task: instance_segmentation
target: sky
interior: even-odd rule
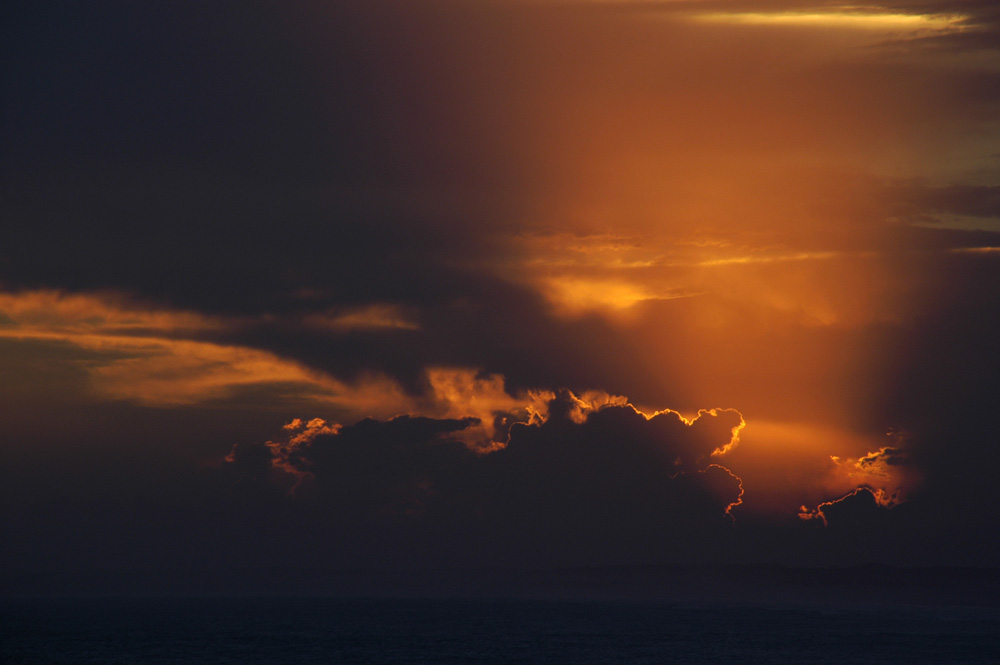
[[[0,175],[0,551],[6,580],[126,572],[156,579],[172,571],[537,568],[700,563],[809,565],[991,566],[1000,559],[994,510],[1000,455],[1000,8],[988,0],[918,0],[847,4],[817,0],[549,0],[179,3],[37,3],[3,9]]]

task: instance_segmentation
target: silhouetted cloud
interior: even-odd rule
[[[869,528],[875,523],[887,520],[886,515],[895,503],[895,497],[886,495],[883,491],[862,487],[838,499],[820,504],[816,509],[810,510],[804,507],[799,517],[805,520],[819,519],[826,525],[836,528],[853,529]]]
[[[458,440],[464,430],[478,424],[476,419],[438,419],[401,416],[384,422],[368,419],[342,427],[320,421],[288,423],[286,439],[265,444],[237,444],[226,461],[243,478],[287,489],[283,502],[322,513],[334,529],[354,541],[351,547],[370,548],[372,535],[358,525],[367,524],[394,543],[398,538],[443,539],[436,547],[438,556],[472,563],[608,562],[620,557],[642,559],[679,556],[695,544],[725,537],[732,525],[731,508],[739,504],[743,490],[739,479],[712,459],[714,454],[733,444],[744,424],[739,414],[730,410],[703,412],[689,422],[669,410],[647,417],[628,405],[602,404],[591,407],[568,391],[562,391],[549,402],[545,419],[511,426],[506,446],[487,452],[477,452]],[[264,460],[270,460],[271,473],[263,473]]]

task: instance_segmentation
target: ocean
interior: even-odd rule
[[[5,664],[246,664],[373,663],[414,664],[490,663],[641,664],[647,663],[834,664],[940,663],[949,665],[1000,663],[1000,611],[996,608],[914,607],[682,605],[643,601],[473,600],[351,600],[320,598],[145,598],[87,600],[7,599],[0,604],[0,659]]]

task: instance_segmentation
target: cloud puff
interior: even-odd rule
[[[741,502],[741,480],[713,461],[736,440],[743,418],[733,410],[704,411],[688,421],[671,410],[647,416],[628,404],[605,403],[594,405],[568,391],[561,391],[548,402],[545,416],[510,426],[505,446],[478,452],[462,442],[463,434],[481,425],[477,418],[429,418],[404,415],[385,421],[367,419],[341,427],[318,420],[289,422],[284,439],[262,445],[236,445],[226,462],[246,480],[292,488],[284,499],[293,506],[310,506],[335,533],[349,533],[355,547],[373,538],[407,549],[429,548],[443,555],[492,560],[600,562],[647,556],[653,560],[685,550],[689,545],[724,536],[733,522],[729,511]],[[264,458],[269,457],[271,469],[265,473]]]
[[[581,400],[569,391],[562,391],[549,403],[549,419],[541,426],[514,426],[505,453],[533,455],[535,450],[547,448],[554,454],[570,459],[585,452],[596,457],[621,454],[632,459],[646,457],[658,467],[674,473],[704,469],[713,455],[719,455],[738,443],[739,432],[746,424],[739,412],[731,409],[703,410],[689,420],[673,410],[660,411],[648,416],[629,404],[612,404],[581,413]]]
[[[861,487],[838,499],[819,504],[816,509],[811,510],[803,506],[799,515],[800,519],[808,521],[819,520],[826,526],[850,528],[865,528],[886,521],[888,512],[901,502],[898,493],[889,494],[883,490]]]
[[[849,485],[877,488],[889,494],[906,494],[919,484],[921,473],[915,466],[911,453],[905,446],[907,437],[901,433],[895,433],[896,446],[885,446],[854,459],[830,455],[830,460],[833,464],[830,473],[829,483],[830,487]]]
[[[908,452],[902,448],[888,446],[866,455],[858,459],[856,463],[858,468],[868,470],[874,473],[886,474],[889,467],[899,467],[912,465],[912,461]]]
[[[816,508],[800,507],[799,518],[806,521],[817,520],[829,526],[832,519],[835,524],[847,524],[855,520],[855,526],[870,524],[883,512],[908,501],[923,479],[923,473],[915,467],[911,451],[907,448],[908,436],[906,432],[890,431],[889,435],[893,437],[894,445],[885,446],[854,459],[830,456],[831,466],[827,480],[827,490],[852,485],[856,488],[836,499],[819,503]]]

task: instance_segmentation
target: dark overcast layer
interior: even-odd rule
[[[795,564],[996,565],[1000,543],[992,518],[1000,455],[1000,13],[995,2],[757,2],[376,2],[175,3],[31,3],[3,9],[0,179],[0,535],[5,576],[175,570],[531,567],[708,562]]]

